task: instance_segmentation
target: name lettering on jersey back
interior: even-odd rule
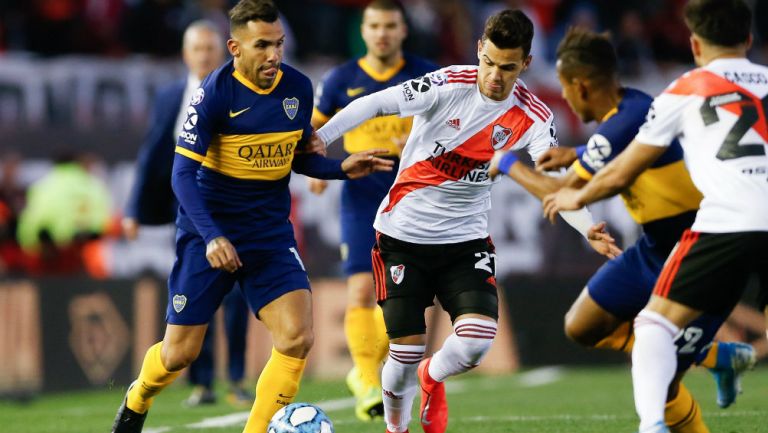
[[[290,164],[292,160],[292,155],[295,147],[295,143],[284,143],[280,144],[243,145],[238,148],[238,156],[243,160],[251,164],[252,168],[265,168],[282,167]]]
[[[768,84],[768,78],[765,74],[758,72],[746,72],[728,71],[724,73],[724,77],[729,81],[735,84]]]
[[[435,142],[436,145],[432,152],[434,154],[426,159],[435,169],[449,178],[472,183],[481,183],[489,179],[488,173],[489,163],[464,156],[455,151],[448,151],[442,144]]]

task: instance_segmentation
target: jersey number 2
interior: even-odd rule
[[[763,144],[747,144],[739,145],[739,142],[743,137],[755,124],[759,118],[758,110],[752,99],[738,92],[711,96],[706,98],[700,109],[701,115],[706,127],[720,120],[716,110],[717,104],[711,103],[719,98],[738,95],[739,99],[733,102],[740,102],[742,111],[740,116],[726,136],[716,156],[719,159],[724,161],[749,156],[760,156],[765,155],[765,149]],[[768,105],[768,101],[764,100],[763,103],[764,108]]]

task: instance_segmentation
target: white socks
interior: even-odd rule
[[[454,325],[454,332],[445,341],[441,349],[433,355],[429,368],[429,376],[436,381],[441,382],[447,378],[467,371],[477,366],[490,348],[497,331],[497,325],[494,321],[470,318],[457,321]]]
[[[382,389],[385,417],[388,431],[393,433],[406,432],[411,418],[411,409],[414,398],[419,388],[418,385],[417,370],[419,363],[424,357],[425,345],[402,345],[390,343],[389,356],[382,370]]]
[[[668,388],[676,372],[677,364],[675,338],[680,330],[677,326],[658,313],[645,309],[636,316],[634,323],[635,340],[632,355],[632,372],[635,406],[640,419],[640,432],[664,421],[664,414]]]

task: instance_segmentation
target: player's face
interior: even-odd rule
[[[593,120],[591,113],[588,106],[588,103],[584,97],[583,88],[580,82],[575,80],[566,78],[560,70],[560,63],[558,60],[557,69],[558,78],[561,84],[562,90],[562,96],[566,101],[571,109],[583,122],[587,123]]]
[[[403,41],[408,33],[401,12],[399,11],[382,10],[369,8],[364,11],[361,32],[368,53],[380,59],[387,59],[398,54],[401,49]]]
[[[223,62],[224,54],[221,37],[217,33],[205,28],[196,28],[190,30],[185,34],[183,46],[183,58],[184,62],[192,75],[202,79],[210,73]]]
[[[491,40],[478,41],[478,56],[479,60],[478,79],[479,88],[481,93],[491,99],[499,101],[507,98],[521,72],[525,70],[530,64],[531,56],[524,56],[522,48],[499,49]]]
[[[232,37],[227,43],[229,51],[235,59],[235,66],[239,72],[260,88],[267,89],[271,87],[277,75],[282,60],[285,37],[282,25],[279,19],[272,23],[261,21],[250,21],[245,25],[233,31]]]

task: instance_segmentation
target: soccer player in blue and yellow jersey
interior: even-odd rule
[[[148,350],[138,379],[130,386],[113,426],[113,433],[140,433],[153,398],[176,378],[198,355],[208,323],[229,289],[237,282],[251,310],[269,329],[275,347],[257,382],[255,401],[244,430],[248,433],[264,433],[273,414],[296,396],[312,338],[312,310],[309,281],[296,248],[292,226],[288,219],[290,208],[289,179],[291,170],[320,178],[358,178],[375,171],[392,170],[393,162],[375,157],[382,149],[354,154],[343,161],[328,160],[315,153],[302,152],[311,134],[312,85],[306,76],[281,62],[285,35],[272,0],[241,0],[230,12],[231,38],[226,42],[233,59],[212,73],[193,94],[176,148],[172,177],[173,190],[180,204],[177,220],[177,257],[169,279],[169,297],[165,338]]]
[[[702,196],[695,187],[686,169],[680,144],[675,141],[658,160],[621,194],[629,214],[643,229],[642,237],[619,256],[605,263],[590,280],[566,316],[565,331],[570,338],[585,346],[630,351],[633,343],[631,321],[647,303],[664,263],[683,231],[693,223]],[[564,181],[567,186],[579,188],[628,146],[644,122],[652,101],[650,96],[637,90],[621,87],[616,77],[616,59],[613,48],[607,37],[580,29],[571,29],[558,47],[557,69],[564,96],[572,109],[584,122],[597,121],[599,125],[587,144],[568,155],[569,151],[551,150],[544,158],[544,168],[553,168],[557,161],[575,160]],[[701,417],[700,408],[680,381],[683,374],[694,362],[713,369],[718,380],[718,403],[724,407],[733,403],[737,390],[737,376],[754,362],[754,352],[751,346],[741,343],[718,343],[708,346],[725,317],[704,315],[682,332],[676,342],[678,349],[678,376],[669,391],[665,417],[670,430],[677,433],[703,433],[709,432]],[[545,199],[545,209],[549,212],[552,195]]]
[[[396,170],[390,173],[377,173],[366,178],[344,182],[341,199],[341,253],[348,289],[345,331],[348,346],[354,365],[347,377],[347,383],[357,400],[355,415],[362,420],[370,420],[383,414],[379,368],[387,353],[388,342],[382,314],[375,302],[371,256],[371,250],[375,242],[373,223],[378,207],[394,181]],[[363,11],[361,34],[366,47],[366,56],[345,63],[329,71],[317,89],[312,123],[315,128],[321,127],[337,112],[356,99],[435,70],[439,67],[426,60],[404,53],[401,48],[407,32],[402,6],[394,0],[373,0]],[[387,158],[397,161],[400,150],[410,131],[412,119],[392,115],[371,119],[344,135],[344,150],[350,154],[377,148],[388,148]],[[309,179],[310,189],[316,193],[322,193],[328,183],[318,179]]]

